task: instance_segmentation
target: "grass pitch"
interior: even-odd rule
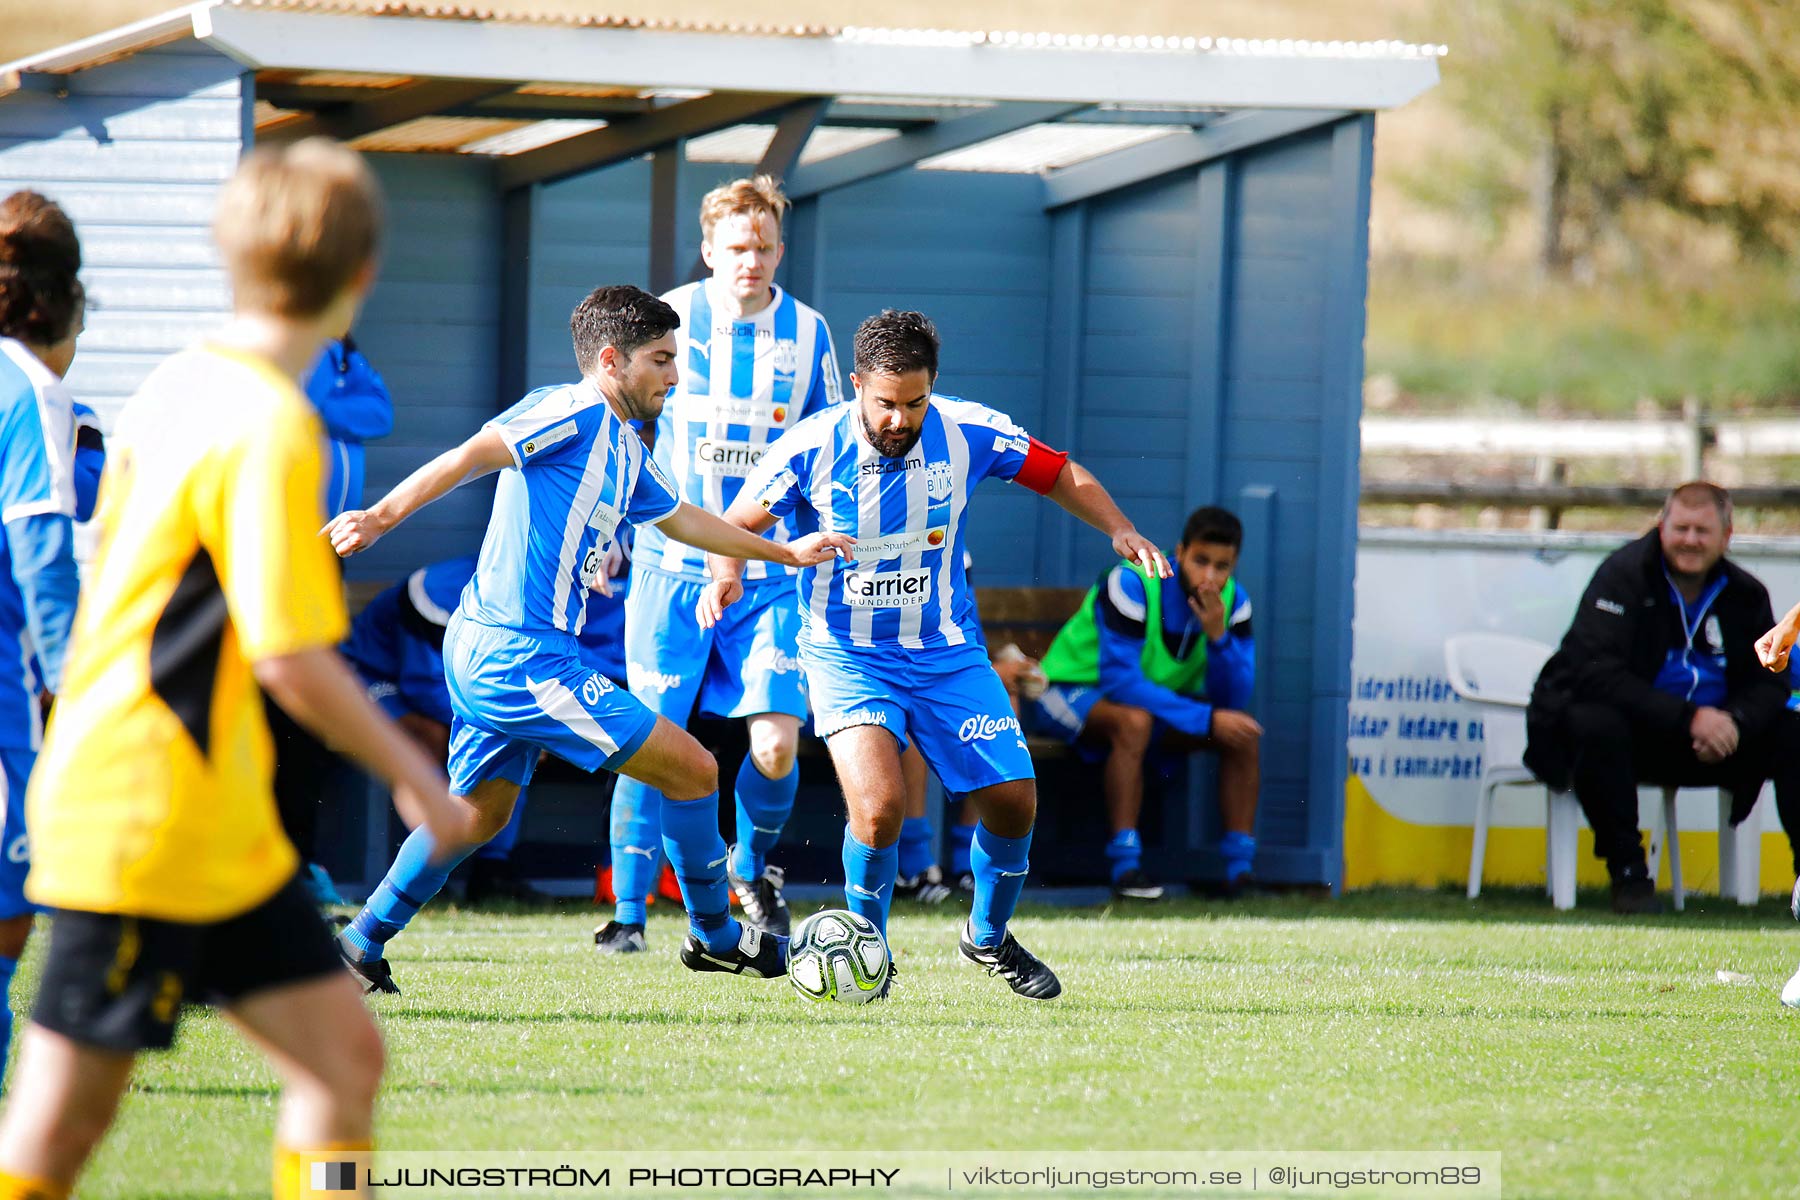
[[[1014,929],[1061,973],[1066,994],[1052,1004],[1025,1002],[956,956],[960,909],[897,908],[891,934],[902,971],[894,1001],[857,1008],[806,1003],[787,984],[688,974],[674,960],[682,928],[665,907],[652,911],[649,954],[601,959],[591,951],[592,910],[479,912],[434,905],[396,945],[392,960],[405,995],[376,1001],[391,1057],[378,1137],[390,1149],[658,1150],[675,1148],[1501,1150],[1506,1197],[1800,1197],[1800,1013],[1782,1009],[1775,994],[1800,959],[1800,931],[1773,898],[1753,911],[1694,897],[1686,914],[1626,921],[1605,914],[1600,895],[1557,915],[1539,895],[1383,892],[1327,901],[1296,897],[1106,910],[1025,906]],[[172,1055],[146,1056],[116,1128],[85,1180],[84,1197],[265,1196],[275,1082],[260,1060],[212,1013],[193,1012]]]

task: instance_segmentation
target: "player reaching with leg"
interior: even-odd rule
[[[589,593],[622,522],[658,525],[671,538],[723,553],[811,566],[852,545],[844,534],[818,534],[784,544],[757,538],[678,498],[651,462],[631,422],[654,422],[677,379],[675,310],[637,287],[598,287],[577,306],[570,321],[579,382],[533,391],[460,445],[419,468],[370,509],[343,513],[327,527],[333,547],[343,556],[362,551],[413,513],[468,481],[500,471],[493,509],[474,575],[445,631],[444,658],[454,717],[449,761],[451,790],[472,808],[472,837],[446,846],[422,830],[410,835],[382,883],[338,940],[345,959],[370,990],[396,992],[385,946],[442,887],[452,867],[502,830],[544,749],[585,771],[610,770],[651,785],[668,798],[662,840],[682,887],[691,929],[680,956],[689,969],[775,977],[785,971],[785,942],[730,917],[723,842],[717,830],[717,763],[690,735],[585,664],[578,649]]]
[[[969,495],[984,477],[1006,479],[1050,498],[1109,537],[1116,552],[1162,579],[1171,569],[1155,546],[1139,534],[1090,472],[1034,439],[996,409],[934,394],[939,348],[935,327],[921,313],[886,311],[867,320],[857,330],[854,349],[855,403],[809,417],[767,451],[725,519],[755,533],[791,515],[802,532],[825,531],[856,537],[855,561],[824,563],[801,571],[797,580],[803,615],[801,646],[819,732],[826,740],[850,810],[843,851],[848,906],[885,929],[906,805],[900,751],[913,741],[948,790],[965,795],[980,815],[971,850],[976,889],[960,952],[1027,998],[1052,999],[1062,990],[1053,970],[1023,948],[1007,927],[1025,881],[1036,800],[1033,769],[1017,718],[981,643],[963,563]],[[710,563],[715,581],[701,597],[703,623],[713,622],[742,595],[738,563],[715,556]]]

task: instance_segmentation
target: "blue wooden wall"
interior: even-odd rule
[[[1205,502],[1223,504],[1243,517],[1247,533],[1238,573],[1253,598],[1259,674],[1254,711],[1265,727],[1257,871],[1278,880],[1339,883],[1356,517],[1368,188],[1373,119],[1359,116],[1057,211],[1052,244],[1054,278],[1077,280],[1077,295],[1053,295],[1052,411],[1070,408],[1068,446],[1113,489],[1141,528],[1167,545],[1176,539],[1185,514]],[[1044,582],[1093,579],[1111,560],[1107,548],[1063,523],[1039,527]],[[1164,854],[1210,865],[1218,827],[1205,776],[1196,776]]]
[[[850,368],[850,341],[858,321],[883,307],[914,307],[934,317],[945,342],[938,390],[999,407],[1035,431],[1042,419],[1049,222],[1035,176],[909,171],[836,191],[798,207],[790,218],[781,282],[826,315],[846,374]],[[641,160],[541,188],[534,197],[527,387],[574,378],[567,321],[570,310],[590,288],[601,283],[644,283],[647,276],[650,170]],[[1038,578],[1035,539],[1017,537],[1017,529],[1035,522],[1038,500],[1016,488],[992,483],[980,495],[980,523],[971,527],[970,546],[982,584],[1024,586]],[[684,272],[698,254],[697,204],[707,188],[748,171],[748,165],[685,164],[679,189],[682,205],[677,260]]]
[[[1279,880],[1339,882],[1355,531],[1366,230],[1373,118],[1363,115],[1052,211],[1035,176],[906,171],[827,193],[795,209],[782,281],[829,318],[845,372],[855,323],[882,306],[918,307],[936,319],[945,342],[940,391],[996,406],[1094,469],[1147,533],[1168,545],[1192,506],[1213,501],[1236,508],[1248,526],[1241,575],[1254,597],[1261,669],[1255,709],[1267,728],[1259,871]],[[487,162],[462,156],[373,156],[392,218],[381,279],[356,333],[396,394],[396,432],[367,451],[370,499],[533,386],[573,378],[567,312],[588,289],[603,282],[647,282],[650,170],[641,160],[503,198]],[[96,303],[70,385],[107,418],[154,363],[226,316],[229,296],[207,233],[214,199],[244,147],[253,97],[236,64],[190,41],[72,76],[67,97],[28,89],[0,98],[0,190],[32,185],[66,204],[79,225]],[[1020,488],[986,484],[970,534],[978,581],[989,586],[1086,585],[1111,558],[1103,539]],[[419,563],[474,548],[484,527],[491,488],[474,487],[439,503],[351,565],[352,578],[393,578]],[[685,163],[680,180],[680,268],[694,261],[698,197],[743,166]],[[1204,776],[1198,776],[1166,852],[1204,861],[1214,838]]]
[[[790,219],[782,282],[828,317],[847,373],[854,325],[881,306],[916,307],[935,318],[945,343],[939,390],[997,406],[1095,471],[1147,534],[1170,546],[1193,506],[1222,502],[1246,519],[1241,576],[1254,597],[1260,662],[1256,712],[1267,728],[1259,871],[1276,880],[1338,883],[1348,676],[1371,118],[1357,117],[1049,212],[1035,176],[907,171],[844,188],[800,204]],[[401,414],[394,439],[369,451],[371,495],[514,398],[501,390],[502,207],[479,164],[452,158],[376,158],[395,213],[393,246],[361,336],[394,387]],[[524,198],[522,387],[573,379],[566,316],[589,287],[647,280],[650,168],[638,160],[538,189]],[[1017,487],[985,485],[970,534],[978,581],[989,586],[1086,585],[1111,559],[1105,540]],[[485,493],[450,501],[356,566],[372,577],[476,544],[485,516]],[[1206,873],[1217,831],[1205,773],[1198,773],[1160,851],[1172,875],[1178,860]],[[688,163],[681,174],[680,266],[697,255],[696,204],[706,189],[745,167]]]
[[[365,448],[365,501],[371,502],[432,456],[468,437],[500,409],[500,343],[501,207],[488,164],[478,159],[443,156],[371,155],[388,204],[387,233],[380,276],[353,333],[387,383],[395,399],[395,432]],[[419,513],[369,551],[346,562],[350,579],[396,579],[423,563],[476,550],[492,503],[490,481],[457,490]]]
[[[85,281],[92,303],[68,385],[107,422],[155,364],[229,316],[229,291],[209,234],[217,188],[234,170],[245,142],[252,104],[249,79],[234,61],[189,39],[65,77],[66,97],[28,87],[0,97],[0,197],[23,187],[40,191],[61,204],[74,220],[83,245]]]
[[[1260,653],[1256,714],[1266,727],[1258,870],[1274,880],[1339,883],[1354,559],[1368,192],[1373,118],[1357,117],[1047,214],[1033,177],[909,171],[827,194],[794,214],[787,283],[827,314],[847,364],[854,323],[883,305],[918,307],[937,320],[946,345],[939,391],[992,403],[1093,469],[1147,534],[1171,547],[1188,512],[1202,503],[1223,503],[1245,519],[1247,538],[1239,574],[1253,596]],[[1113,559],[1105,539],[1019,488],[987,484],[970,535],[979,581],[996,586],[1088,584]],[[1209,873],[1218,829],[1204,774],[1192,782],[1182,818],[1165,829],[1162,863],[1170,875]]]

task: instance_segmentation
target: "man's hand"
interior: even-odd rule
[[[1212,715],[1210,736],[1221,745],[1234,750],[1247,748],[1258,740],[1264,731],[1259,723],[1247,713],[1238,711],[1215,708]]]
[[[1762,665],[1771,671],[1780,672],[1787,668],[1790,651],[1800,631],[1800,621],[1795,620],[1800,611],[1800,605],[1791,611],[1779,622],[1757,640],[1755,647],[1758,658]]]
[[[696,606],[696,616],[701,629],[712,629],[721,619],[725,609],[742,597],[743,589],[740,578],[736,575],[712,581],[703,589]]]
[[[787,553],[782,560],[788,565],[798,567],[810,567],[839,556],[848,561],[853,561],[854,539],[845,534],[820,532],[807,535],[786,544],[783,548]]]
[[[1209,641],[1216,642],[1225,636],[1227,617],[1221,595],[1217,590],[1203,590],[1188,598],[1188,605],[1201,624],[1206,637]]]
[[[1737,724],[1729,713],[1715,707],[1702,707],[1697,709],[1690,723],[1693,750],[1702,763],[1715,764],[1729,757],[1738,748],[1739,734]]]
[[[1047,681],[1038,661],[1023,654],[1016,645],[1009,644],[996,654],[992,662],[993,669],[1001,681],[1010,698],[1022,696],[1029,701],[1035,701],[1047,689]]]
[[[602,558],[599,571],[590,586],[591,591],[605,598],[611,599],[614,594],[612,581],[618,574],[625,561],[625,554],[622,543],[619,539],[615,538]]]
[[[1137,563],[1157,579],[1169,578],[1172,571],[1165,557],[1156,546],[1133,529],[1128,529],[1112,537],[1112,548],[1120,558]]]
[[[371,510],[347,510],[331,520],[321,531],[330,539],[333,550],[341,557],[348,557],[369,548],[389,529]]]

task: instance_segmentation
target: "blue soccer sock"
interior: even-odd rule
[[[924,817],[909,817],[904,819],[898,841],[898,875],[904,878],[916,878],[932,865],[931,846],[932,831],[929,820]]]
[[[615,897],[614,920],[621,924],[644,925],[647,919],[646,899],[654,886],[661,854],[663,797],[660,792],[637,780],[619,777],[613,792],[610,834],[612,886]]]
[[[0,1082],[3,1082],[13,1023],[13,1013],[10,1003],[10,987],[19,962],[16,958],[0,957]]]
[[[971,872],[971,851],[975,825],[956,824],[950,827],[949,834],[950,856],[949,873],[956,878]]]
[[[746,755],[736,778],[735,795],[737,840],[733,850],[732,873],[742,880],[754,880],[762,875],[766,862],[766,854],[776,843],[793,808],[798,786],[798,767],[791,765],[787,774],[778,779],[770,779],[761,772],[751,755]]]
[[[488,860],[506,860],[517,844],[525,810],[526,792],[521,790],[515,800],[511,817],[502,831],[476,851],[475,857]]]
[[[1030,832],[1019,838],[1005,838],[994,833],[979,822],[974,831],[971,860],[975,883],[970,922],[971,935],[977,947],[992,948],[1001,944],[1023,888],[1028,870],[1028,856],[1031,839]]]
[[[441,890],[453,869],[479,847],[473,845],[460,847],[443,861],[434,864],[431,860],[435,847],[427,831],[421,826],[410,833],[385,877],[342,935],[367,961],[383,958],[385,945],[405,927],[421,908]]]
[[[1116,832],[1104,850],[1110,865],[1110,881],[1116,883],[1125,873],[1140,868],[1142,853],[1142,843],[1137,829],[1128,829]]]
[[[878,850],[856,840],[846,824],[842,854],[846,882],[845,887],[846,905],[849,910],[870,920],[885,936],[887,918],[892,896],[892,886],[896,878],[899,855],[897,843]]]
[[[1219,851],[1225,862],[1225,881],[1229,883],[1249,872],[1256,849],[1256,840],[1253,835],[1237,832],[1228,832],[1222,836],[1219,842]]]
[[[740,924],[730,916],[726,869],[727,849],[718,830],[718,796],[717,791],[700,800],[678,802],[664,799],[662,817],[664,846],[679,882],[692,931],[714,954],[735,950],[741,936]]]

